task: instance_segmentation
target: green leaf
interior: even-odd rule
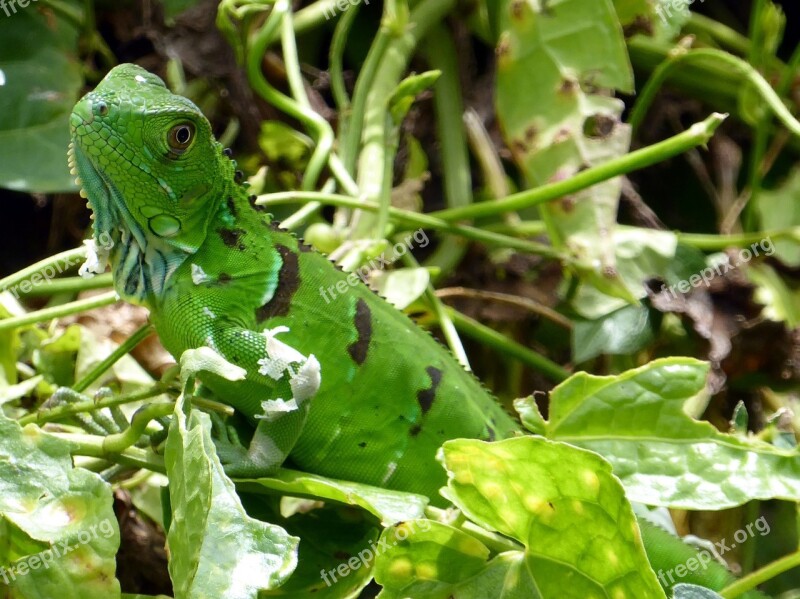
[[[372,276],[370,283],[380,295],[399,310],[403,310],[423,295],[430,281],[430,272],[425,268],[405,268],[389,271],[379,271]]]
[[[327,504],[321,507],[321,502],[283,498],[280,512],[285,512],[285,504],[293,503],[301,508],[295,513],[284,516],[268,504],[277,504],[278,497],[265,501],[264,496],[243,494],[242,498],[249,514],[260,519],[279,524],[290,533],[301,538],[297,568],[286,583],[278,589],[261,593],[259,597],[281,597],[285,599],[305,599],[312,596],[316,599],[341,599],[359,596],[361,591],[372,579],[374,548],[381,531],[376,519],[366,512],[345,505]]]
[[[599,377],[580,372],[553,389],[550,395],[549,420],[544,429],[548,438],[580,446],[603,455],[613,466],[615,475],[621,479],[630,500],[650,505],[699,510],[718,510],[743,504],[751,500],[779,498],[797,502],[800,498],[800,453],[793,450],[783,450],[753,438],[744,439],[720,432],[708,422],[696,421],[684,412],[685,403],[704,392],[708,365],[695,359],[677,357],[658,360],[616,376]],[[528,397],[514,402],[524,424],[532,430],[541,430],[541,424]]]
[[[790,329],[794,329],[800,325],[800,291],[789,286],[784,278],[771,266],[767,264],[751,264],[746,272],[747,276],[757,287],[755,295],[756,301],[764,305],[763,316],[777,322],[785,322]]]
[[[170,485],[170,498],[172,517],[168,538],[171,554],[169,569],[175,590],[176,599],[219,599],[253,599],[260,589],[274,589],[287,579],[296,566],[298,540],[280,527],[252,519],[246,514],[231,482],[224,473],[211,438],[209,416],[194,410],[187,417],[182,410],[185,399],[177,403],[167,440],[165,458]]]
[[[115,555],[120,541],[110,486],[95,474],[80,468],[73,468],[68,444],[45,433],[33,424],[23,428],[0,414],[0,569],[0,586],[6,599],[51,599],[58,596],[67,599],[108,599],[120,596],[119,584],[115,577]]]
[[[385,588],[378,597],[385,599],[411,597],[448,599],[457,589],[459,599],[470,597],[501,597],[491,591],[480,595],[480,588],[488,592],[486,570],[503,567],[498,564],[488,567],[489,549],[475,538],[449,525],[429,520],[412,520],[385,530],[378,546],[387,548],[376,559],[375,580]]]
[[[528,436],[492,443],[462,439],[447,441],[438,454],[448,473],[447,497],[472,521],[489,530],[496,531],[521,543],[520,550],[508,550],[488,561],[488,547],[463,532],[433,522],[428,532],[421,522],[409,521],[384,533],[388,548],[377,558],[376,580],[384,585],[383,599],[408,597],[445,599],[456,595],[459,599],[563,597],[565,588],[570,589],[569,596],[591,598],[611,597],[664,598],[662,591],[644,553],[636,520],[619,483],[611,473],[610,465],[595,454],[568,445]]]
[[[441,71],[434,70],[410,75],[400,82],[388,100],[390,114],[395,125],[399,125],[405,117],[419,94],[433,86],[441,75]]]
[[[236,479],[237,488],[243,492],[281,494],[325,500],[359,507],[369,512],[387,525],[406,520],[421,517],[428,503],[428,497],[351,482],[327,478],[322,476],[285,469],[281,469],[274,476],[255,479]]]
[[[800,195],[800,168],[795,168],[779,188],[771,190],[762,190],[757,198],[756,208],[763,230],[780,230],[792,227],[800,228],[800,204],[796,200]],[[791,237],[774,240],[770,239],[762,240],[768,242],[761,246],[766,251],[772,250],[780,261],[787,265],[795,268],[800,266],[800,232]]]
[[[497,113],[503,127],[506,141],[530,188],[568,178],[581,170],[627,153],[630,141],[630,127],[619,120],[625,105],[613,96],[613,90],[633,92],[633,77],[621,28],[611,0],[555,0],[544,3],[527,0],[505,0],[500,11],[500,38],[497,47]],[[639,289],[631,289],[618,274],[613,243],[621,181],[617,178],[540,207],[552,245],[568,254],[570,265],[582,278],[607,294],[629,302],[634,301]]]
[[[73,190],[77,188],[68,170],[66,155],[69,139],[68,117],[77,99],[83,83],[77,52],[78,38],[78,24],[68,20],[59,12],[32,4],[24,8],[12,5],[17,11],[7,16],[0,13],[0,143],[0,187],[24,191],[51,192]],[[80,11],[84,3],[74,0],[65,0],[72,10]]]
[[[639,305],[629,305],[596,320],[575,319],[572,334],[572,352],[573,360],[578,363],[585,361],[602,354],[632,354],[646,346],[654,340],[653,328],[648,307]]]
[[[682,261],[676,256],[678,245],[676,236],[673,232],[634,228],[619,228],[612,234],[617,273],[634,299],[641,299],[647,296],[645,282],[656,277],[664,278],[669,281],[676,271],[682,270]],[[631,304],[624,299],[608,295],[595,285],[585,284],[580,286],[572,302],[573,308],[584,318],[590,320],[598,320]],[[698,269],[690,271],[687,275],[697,273]]]

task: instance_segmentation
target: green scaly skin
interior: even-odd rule
[[[113,239],[113,248],[85,266],[98,273],[111,261],[117,293],[127,301],[147,307],[164,346],[176,357],[193,348],[209,347],[233,369],[244,368],[246,380],[232,381],[209,371],[199,377],[218,399],[242,413],[257,428],[248,450],[220,444],[217,448],[229,474],[244,476],[268,475],[285,461],[312,473],[427,495],[434,504],[444,504],[437,490],[446,483],[444,471],[434,456],[444,441],[453,438],[503,439],[522,430],[473,376],[459,366],[450,353],[410,320],[360,283],[327,303],[319,290],[349,279],[320,254],[308,248],[251,204],[244,186],[237,182],[236,166],[213,136],[210,125],[191,101],[171,93],[158,77],[127,63],[112,70],[96,89],[78,102],[71,117],[70,162],[94,213],[94,238],[99,246]],[[646,534],[644,542],[656,570],[668,569],[686,559],[680,545]],[[269,352],[264,330],[279,341],[277,354]],[[270,418],[261,418],[271,399],[286,410],[270,411]],[[277,379],[263,372],[264,361],[279,371]],[[321,370],[321,382],[317,392],[315,377]]]
[[[120,65],[76,105],[72,117],[72,159],[94,214],[94,234],[99,244],[105,233],[115,241],[109,257],[118,294],[128,301],[146,306],[164,346],[177,358],[186,350],[209,345],[229,362],[247,370],[246,381],[231,382],[210,373],[200,377],[219,399],[252,419],[263,412],[262,401],[291,395],[285,384],[259,373],[259,361],[267,357],[262,331],[285,325],[289,330],[275,338],[306,356],[314,355],[321,365],[321,385],[315,399],[265,425],[244,462],[228,460],[227,471],[242,476],[270,473],[288,457],[298,468],[323,475],[425,494],[442,504],[437,490],[445,483],[444,471],[434,455],[445,440],[458,437],[500,439],[512,435],[519,427],[470,374],[459,367],[447,350],[405,316],[360,283],[327,303],[319,290],[347,280],[347,276],[251,205],[245,187],[235,181],[235,165],[212,135],[209,123],[189,100],[171,93],[157,77],[133,65]],[[186,148],[170,148],[170,132],[185,125],[194,130]]]

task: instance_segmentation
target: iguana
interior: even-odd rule
[[[437,490],[445,483],[444,471],[434,458],[444,440],[460,437],[500,440],[514,434],[520,427],[440,343],[364,285],[348,286],[349,291],[325,303],[319,291],[349,277],[321,254],[311,249],[254,206],[231,158],[213,136],[210,124],[192,102],[170,92],[158,77],[134,65],[126,64],[115,67],[97,87],[78,102],[71,116],[71,161],[94,215],[93,228],[95,239],[110,237],[114,244],[108,255],[117,292],[124,300],[147,307],[164,347],[178,358],[185,350],[209,346],[230,363],[246,370],[246,380],[233,382],[209,372],[200,378],[218,399],[239,411],[259,428],[246,453],[227,445],[220,453],[229,474],[268,474],[288,459],[300,469],[332,477],[421,493],[441,503]],[[313,401],[307,388],[299,396],[285,382],[298,381],[302,368],[312,381],[317,367],[322,381]],[[105,255],[89,264],[87,270],[103,271]]]
[[[93,235],[98,244],[110,238],[114,247],[96,250],[84,266],[84,272],[102,272],[110,261],[117,293],[127,301],[147,307],[163,345],[177,358],[186,351],[204,347],[247,376],[236,382],[209,371],[200,375],[203,383],[222,401],[240,412],[257,429],[247,449],[220,438],[217,450],[229,474],[249,476],[267,475],[286,461],[308,472],[426,495],[440,505],[439,488],[445,484],[445,472],[434,456],[443,442],[451,438],[504,439],[523,431],[520,426],[441,344],[363,284],[356,284],[324,257],[284,230],[254,204],[229,153],[215,139],[208,121],[191,101],[170,92],[160,78],[135,65],[123,64],[113,69],[96,88],[77,103],[71,116],[70,164],[93,213]],[[665,533],[649,544],[648,555],[657,557],[656,569],[675,565],[693,553],[675,539],[673,548]],[[347,280],[347,292],[325,304],[320,291]],[[709,570],[724,578],[724,568],[710,563]]]

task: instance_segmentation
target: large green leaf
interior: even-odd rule
[[[280,588],[260,593],[259,597],[281,597],[285,599],[304,599],[312,596],[316,599],[342,599],[359,597],[361,591],[372,579],[372,569],[376,545],[381,529],[376,519],[365,511],[348,506],[332,503],[323,505],[319,502],[292,498],[284,498],[279,512],[276,497],[266,501],[264,496],[242,494],[242,500],[250,515],[280,525],[290,533],[301,538],[298,557],[298,566],[291,576]],[[287,504],[296,506],[290,514],[284,515]]]
[[[281,469],[274,476],[256,479],[236,479],[237,488],[244,492],[255,493],[279,493],[292,496],[313,498],[356,506],[366,510],[388,525],[404,520],[422,517],[429,498],[419,495],[396,491],[368,485],[328,478],[318,475],[285,469]]]
[[[120,539],[110,486],[95,474],[80,468],[73,468],[68,444],[42,432],[38,427],[30,425],[23,429],[15,422],[0,415],[0,587],[3,597],[9,599],[112,599],[120,596],[119,584],[115,577],[115,556]]]
[[[615,475],[621,479],[630,500],[652,505],[701,510],[718,510],[743,504],[754,499],[780,498],[795,501],[800,500],[800,453],[794,450],[783,450],[753,438],[747,439],[722,433],[709,423],[692,419],[683,409],[687,401],[704,392],[708,364],[694,359],[677,357],[658,360],[616,376],[595,376],[580,372],[553,389],[550,395],[549,421],[544,422],[531,398],[518,400],[514,403],[527,427],[552,439],[580,446],[603,455],[613,466]]]
[[[7,16],[0,13],[0,125],[0,187],[26,191],[49,192],[77,189],[67,167],[66,153],[69,140],[68,117],[82,87],[83,80],[77,55],[78,25],[42,3],[22,7],[7,3],[17,11]],[[78,15],[84,3],[78,0],[64,0]]]
[[[442,524],[411,520],[384,532],[385,551],[378,556],[375,579],[385,587],[380,597],[386,599],[413,597],[418,599],[549,598],[578,598],[585,599],[611,597],[664,598],[663,593],[645,555],[635,517],[618,480],[611,474],[611,466],[597,455],[565,444],[529,436],[492,443],[458,438],[444,443],[440,455],[449,476],[445,493],[468,518],[483,527],[518,541],[521,549],[504,551],[489,561],[489,550],[484,544],[464,532]]]
[[[630,141],[630,128],[619,120],[624,104],[613,96],[613,89],[633,92],[633,77],[620,24],[611,0],[503,0],[499,15],[501,33],[498,45],[497,111],[507,143],[531,187],[571,177],[581,170],[627,153]],[[633,302],[636,296],[617,272],[613,237],[621,183],[618,178],[541,207],[552,244],[567,253],[571,265],[588,282],[610,295]]]
[[[275,588],[287,579],[296,566],[298,540],[280,527],[253,519],[246,514],[232,483],[225,475],[210,436],[210,424],[208,415],[193,411],[187,417],[182,410],[183,401],[179,401],[170,428],[166,446],[165,461],[170,482],[170,501],[173,512],[168,537],[171,554],[169,568],[174,586],[176,599],[253,599],[260,589]]]

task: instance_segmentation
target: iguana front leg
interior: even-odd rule
[[[257,423],[255,432],[247,448],[225,428],[218,430],[217,453],[227,473],[232,476],[261,476],[271,473],[283,463],[296,443],[306,421],[312,397],[318,391],[321,380],[320,364],[313,355],[305,356],[290,346],[276,338],[280,333],[289,332],[285,326],[259,333],[239,327],[223,326],[217,328],[207,337],[205,346],[184,352],[181,358],[182,375],[187,382],[196,376],[228,403],[248,412],[243,405],[255,394],[260,402],[260,409],[252,412]],[[240,394],[238,398],[232,399],[231,392]]]

